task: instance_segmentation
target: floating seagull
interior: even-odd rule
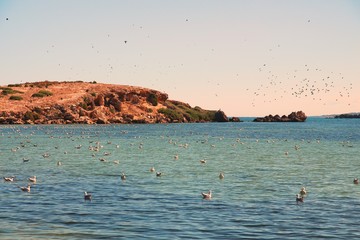
[[[205,161],[207,160],[204,159],[200,160],[200,163],[204,163],[203,164],[207,162]]]
[[[92,195],[88,193],[85,191],[84,194],[84,200],[90,200],[91,202],[92,198]]]
[[[126,176],[123,172],[121,175],[121,179],[124,180],[126,180]]]
[[[23,158],[23,162],[29,162],[29,159],[27,158]]]
[[[57,166],[61,166],[62,164],[59,160],[57,163]]]
[[[103,158],[99,158],[99,159],[101,162],[105,162],[107,161]]]
[[[307,194],[305,187],[302,187],[299,193],[302,197],[303,196]]]
[[[4,181],[11,182],[13,182],[15,177],[4,177]]]
[[[35,176],[28,178],[29,181],[33,183],[36,183],[37,179],[36,180],[36,176]]]
[[[297,194],[296,196],[296,200],[297,204],[299,202],[304,202],[304,197],[299,194]]]
[[[154,166],[153,168],[152,166],[150,169],[150,172],[154,172],[155,170]]]
[[[174,157],[175,160],[178,160],[179,158],[178,154],[177,153]]]
[[[355,184],[359,184],[359,182],[358,178],[354,178],[353,183]]]
[[[204,199],[211,199],[212,197],[212,193],[210,189],[208,193],[201,192],[203,193],[201,193],[203,198]]]
[[[163,174],[160,172],[156,172],[156,176],[159,177]]]
[[[219,179],[224,179],[224,173],[222,172],[220,172],[219,177]]]
[[[113,160],[114,164],[119,164],[119,160],[114,160],[114,162]]]
[[[30,192],[31,185],[29,183],[27,187],[20,187],[21,190],[25,192]]]

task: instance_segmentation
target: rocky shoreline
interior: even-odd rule
[[[121,123],[125,124],[138,123],[171,123],[194,122],[220,122],[229,121],[225,113],[221,111],[205,110],[199,107],[191,107],[189,104],[173,100],[169,100],[167,94],[154,90],[145,88],[130,86],[96,83],[97,82],[87,83],[81,81],[75,82],[55,82],[45,81],[30,83],[9,85],[5,87],[0,87],[0,124],[110,124]]]

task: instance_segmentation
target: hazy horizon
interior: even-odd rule
[[[360,90],[360,2],[355,0],[305,1],[267,1],[263,0],[245,1],[144,1],[98,1],[94,0],[34,1],[0,0],[0,63],[2,67],[0,74],[0,85],[38,81],[80,81],[139,86],[158,90],[167,93],[170,99],[178,100],[207,109],[221,109],[229,116],[243,116],[254,117],[272,114],[287,115],[294,111],[302,111],[311,116],[359,112],[360,100],[356,95]]]

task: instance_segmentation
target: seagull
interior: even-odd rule
[[[220,172],[219,177],[219,179],[223,179],[224,177],[224,173],[222,172]]]
[[[126,176],[123,172],[121,175],[121,179],[124,180],[126,180]]]
[[[355,184],[359,184],[359,182],[358,178],[354,178],[353,183]]]
[[[36,176],[34,176],[27,179],[29,180],[29,181],[33,183],[36,183],[36,179],[37,181]]]
[[[180,157],[176,154],[174,157],[175,160],[178,160],[179,158]]]
[[[114,160],[114,162],[113,160],[114,164],[119,164],[119,160]]]
[[[92,198],[92,195],[88,193],[85,191],[84,194],[84,200],[90,200],[91,202]]]
[[[4,180],[8,182],[13,182],[15,177],[4,177]]]
[[[201,193],[203,198],[204,199],[211,199],[212,197],[212,193],[210,189],[208,193],[201,192],[203,193]]]
[[[57,166],[61,166],[62,164],[59,160],[57,163]]]
[[[204,163],[203,164],[207,162],[205,161],[207,160],[204,159],[200,160],[200,163]]]
[[[163,174],[160,172],[156,172],[156,176],[159,177]]]
[[[154,172],[155,170],[154,166],[153,168],[152,166],[150,169],[150,172]]]
[[[296,197],[296,202],[299,203],[300,202],[304,202],[304,197],[299,194],[297,194]]]
[[[303,196],[307,194],[305,187],[302,187],[299,193],[302,197]]]
[[[30,192],[31,185],[29,183],[27,187],[20,187],[21,190],[25,192]]]
[[[23,158],[23,162],[29,162],[29,159],[27,158]]]

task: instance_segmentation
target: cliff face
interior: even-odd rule
[[[192,108],[190,105],[182,102],[169,100],[167,94],[154,90],[145,88],[129,86],[97,83],[73,82],[52,82],[47,81],[40,82],[10,85],[6,87],[0,87],[0,124],[72,124],[76,123],[83,124],[131,123],[159,123],[182,122],[205,122],[216,121],[215,115],[216,111],[203,110],[199,107]]]

